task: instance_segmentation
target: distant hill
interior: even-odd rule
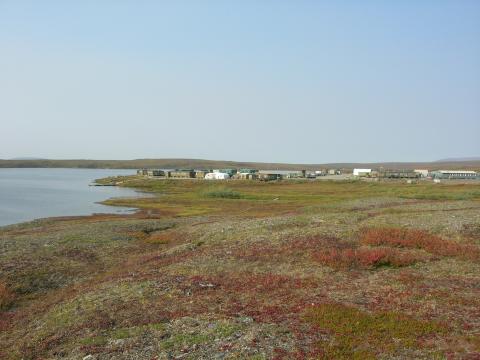
[[[456,162],[461,161],[459,162],[472,161],[480,161],[480,156],[476,157],[471,157],[455,158],[451,158],[443,159],[435,161],[436,162]]]
[[[9,159],[10,160],[46,160],[42,158],[32,157],[18,157]]]
[[[441,169],[454,169],[480,170],[480,160],[456,161],[414,162],[395,162],[373,163],[338,163],[316,164],[298,164],[276,163],[248,162],[208,160],[200,159],[147,159],[125,160],[59,160],[36,159],[32,160],[0,160],[0,168],[82,168],[125,169],[148,168],[184,168],[205,169],[228,168],[246,168],[272,170],[315,170],[325,168],[334,168],[350,170],[356,167],[361,168],[378,168],[382,167],[386,169],[426,169],[430,170]]]

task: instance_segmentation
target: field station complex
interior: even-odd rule
[[[438,182],[442,180],[480,180],[480,174],[475,171],[467,170],[439,170],[431,171],[424,169],[407,170],[403,169],[378,169],[354,168],[353,171],[341,169],[322,169],[314,171],[300,170],[267,170],[245,169],[140,169],[136,171],[138,175],[156,178],[187,179],[222,180],[234,179],[239,180],[248,180],[271,181],[287,179],[331,179],[336,180],[361,179],[374,181],[381,179],[405,179],[409,181],[418,179],[431,180]]]

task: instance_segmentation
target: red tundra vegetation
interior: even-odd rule
[[[122,184],[140,188],[158,195],[144,198],[111,200],[110,203],[144,209],[133,215],[47,219],[0,228],[0,359],[86,358],[91,359],[249,358],[254,359],[383,359],[438,358],[473,359],[480,357],[480,269],[478,216],[480,208],[479,185],[461,185],[310,181],[285,181],[266,183],[250,181],[233,181],[226,183],[238,197],[211,198],[204,195],[218,190],[215,184],[199,181],[151,180],[135,176],[122,179]]]
[[[365,245],[380,246],[390,246],[402,248],[421,249],[435,255],[444,256],[458,257],[466,259],[478,259],[480,256],[479,248],[470,244],[463,244],[453,241],[444,239],[423,230],[383,227],[369,228],[363,230],[361,236],[361,243]]]
[[[332,248],[326,249],[313,255],[314,259],[330,267],[338,269],[371,269],[383,266],[389,266],[398,267],[407,266],[425,259],[412,252],[407,252],[387,247],[372,248],[366,247],[361,247],[355,248],[350,248],[342,249]]]

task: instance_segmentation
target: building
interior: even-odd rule
[[[329,169],[328,171],[328,175],[340,175],[341,173],[341,171],[337,169]]]
[[[291,179],[300,178],[304,178],[308,175],[307,174],[306,170],[296,171],[292,170],[288,170],[286,171],[281,173],[283,179],[284,178]]]
[[[428,177],[429,171],[426,169],[416,169],[413,171],[421,175],[419,176],[421,177]]]
[[[366,169],[358,168],[354,168],[353,173],[354,176],[363,177],[368,176],[372,171],[372,169]]]
[[[168,174],[170,178],[194,178],[195,176],[195,172],[192,170],[187,170],[182,169],[178,170],[170,171]]]
[[[206,175],[207,174],[211,172],[211,170],[194,170],[195,174],[195,178],[204,179]]]
[[[237,173],[237,169],[216,169],[212,171],[214,172],[212,173],[225,173],[229,175],[231,177],[235,174]]]
[[[151,169],[147,170],[147,175],[150,176],[154,177],[165,176],[165,171],[158,169]]]
[[[226,173],[218,172],[210,172],[212,173],[207,173],[204,178],[206,179],[204,180],[226,180],[230,178],[230,175]]]
[[[274,172],[269,173],[267,172],[259,172],[258,177],[259,180],[262,181],[269,181],[280,180],[282,179],[282,175]]]
[[[156,169],[138,169],[137,171],[137,175],[146,176],[158,177],[159,176],[164,176],[166,175],[164,170]]]
[[[261,175],[269,175],[270,180],[289,179],[298,178],[302,178],[306,177],[306,170],[297,171],[295,170],[262,170],[258,171],[259,179],[265,178],[266,177]]]
[[[455,171],[457,170],[440,170],[438,171],[432,172],[432,176],[436,179],[476,179],[478,174],[474,171],[462,170]]]
[[[243,169],[239,169],[238,173],[249,173],[254,174],[258,172],[259,171],[255,169],[241,168]]]
[[[253,180],[257,179],[258,175],[256,173],[246,172],[239,172],[233,176],[234,179],[243,180]]]
[[[382,170],[378,172],[378,177],[383,178],[397,179],[402,178],[413,179],[418,178],[422,175],[412,170]]]

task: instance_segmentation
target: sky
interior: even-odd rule
[[[0,0],[0,158],[29,157],[77,159],[191,158],[225,160],[304,163],[404,161],[430,161],[444,158],[480,156],[480,0],[368,1],[232,0],[108,1],[48,1]]]

